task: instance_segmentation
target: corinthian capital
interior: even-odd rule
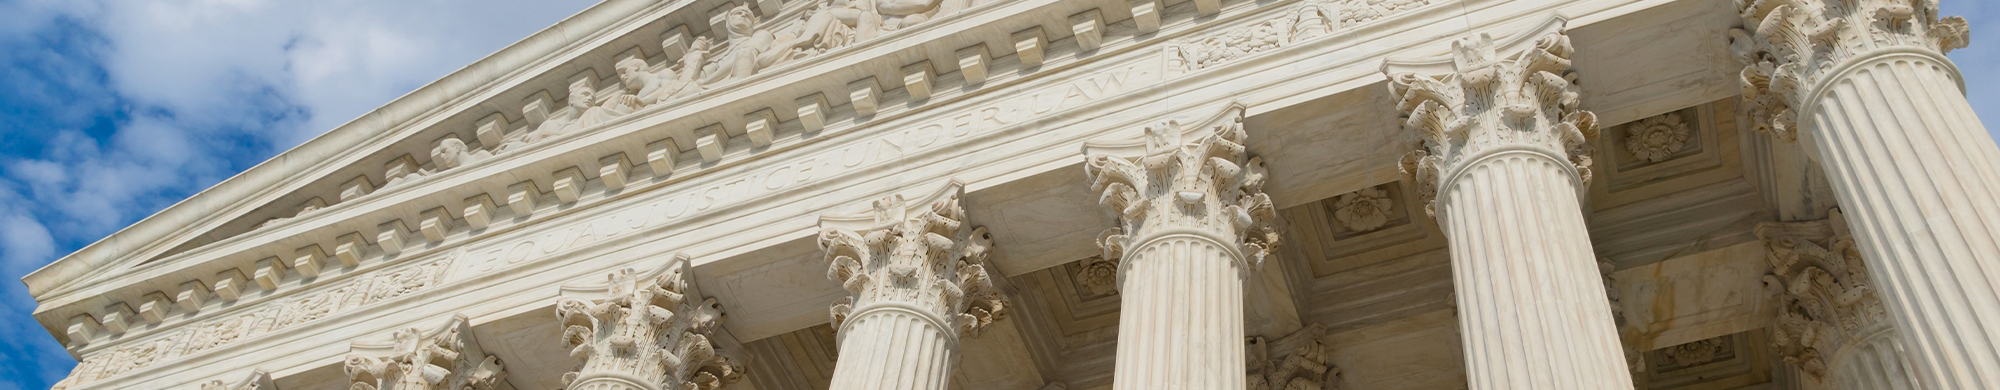
[[[572,389],[605,388],[624,388],[654,390],[713,390],[741,380],[744,370],[737,360],[718,353],[710,338],[725,315],[714,298],[703,299],[690,274],[692,270],[688,255],[678,254],[658,268],[644,273],[628,268],[613,272],[602,282],[583,285],[567,285],[562,288],[563,298],[557,302],[557,316],[564,326],[563,341],[580,364],[562,377],[565,386]]]
[[[1824,379],[1831,361],[1840,354],[1841,349],[1864,342],[1869,336],[1893,328],[1883,303],[1875,293],[1859,249],[1846,229],[1847,225],[1839,211],[1835,210],[1829,219],[1816,221],[1764,223],[1755,228],[1755,234],[1765,241],[1772,272],[1763,277],[1765,290],[1777,307],[1775,320],[1772,326],[1772,341],[1778,348],[1784,361],[1793,365],[1817,379]]]
[[[1005,316],[1007,309],[1003,296],[994,287],[984,266],[992,245],[991,236],[983,227],[970,227],[960,202],[964,184],[954,181],[932,195],[912,201],[895,194],[875,201],[871,211],[853,214],[821,216],[818,242],[829,264],[828,277],[841,283],[850,294],[848,301],[832,306],[832,326],[838,331],[848,318],[867,315],[877,309],[901,309],[915,311],[964,336],[976,336],[989,325]]]
[[[1940,57],[1952,50],[1965,47],[1969,40],[1969,26],[1962,17],[1939,17],[1938,0],[1735,0],[1745,29],[1731,30],[1731,48],[1739,60],[1747,65],[1740,73],[1742,118],[1757,130],[1788,141],[1797,139],[1799,110],[1814,89],[1846,62],[1864,54],[1916,49]]]
[[[1085,143],[1086,169],[1093,191],[1100,193],[1100,204],[1116,217],[1120,225],[1101,234],[1098,241],[1105,259],[1121,259],[1129,246],[1142,243],[1162,234],[1189,233],[1208,235],[1220,242],[1237,243],[1249,266],[1256,267],[1281,242],[1274,226],[1275,208],[1263,189],[1267,173],[1261,158],[1250,156],[1246,150],[1247,134],[1242,126],[1244,106],[1233,101],[1214,116],[1196,121],[1177,118],[1146,127],[1143,137],[1136,139]]]
[[[353,342],[343,368],[352,383],[350,390],[488,390],[500,388],[499,384],[505,377],[505,371],[498,357],[484,353],[474,338],[465,316],[459,313],[439,327],[428,331],[414,327],[395,331],[390,340],[379,342]]]
[[[1574,51],[1563,30],[1565,19],[1558,17],[1502,43],[1484,33],[1456,41],[1449,57],[1414,60],[1387,60],[1383,69],[1403,117],[1403,128],[1414,137],[1413,150],[1402,159],[1401,167],[1406,179],[1416,184],[1428,212],[1435,216],[1435,195],[1458,171],[1487,156],[1502,152],[1521,151],[1545,155],[1574,167],[1581,189],[1590,182],[1591,147],[1598,134],[1595,114],[1579,108],[1579,91],[1570,59]]]

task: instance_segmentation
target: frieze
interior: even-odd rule
[[[1335,30],[1346,29],[1380,20],[1393,15],[1430,5],[1432,0],[1307,0],[1283,14],[1251,24],[1230,28],[1205,36],[1177,39],[1162,47],[1164,70],[1176,76],[1236,61],[1332,34]]]
[[[94,382],[165,362],[230,345],[261,335],[298,326],[377,303],[427,290],[442,284],[451,265],[465,254],[462,249],[446,252],[438,259],[399,269],[380,271],[329,284],[336,287],[243,306],[213,319],[189,326],[153,339],[133,342],[119,348],[106,350],[82,359],[67,378],[55,385],[52,389],[66,389]]]

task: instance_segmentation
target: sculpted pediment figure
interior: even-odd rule
[[[617,62],[615,68],[627,93],[613,98],[621,99],[620,104],[636,109],[693,96],[703,90],[696,77],[710,47],[710,42],[705,36],[695,40],[680,61],[679,72],[672,67],[656,72],[648,71],[645,60],[637,58],[628,58]]]
[[[455,135],[451,135],[439,140],[430,153],[436,172],[452,169],[465,164],[481,161],[492,157],[492,153],[485,150],[470,149],[467,145]]]

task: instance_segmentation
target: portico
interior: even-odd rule
[[[1172,1],[942,0],[907,6],[884,1],[609,0],[502,51],[27,277],[39,319],[82,363],[58,388],[525,389],[1978,389],[1999,373],[2000,286],[1978,270],[1994,262],[2000,153],[1970,110],[1944,51],[1963,45],[1964,24],[1922,7],[1834,13],[1902,40],[1821,59],[1831,33],[1812,33],[1822,0],[1740,6],[1728,1],[1482,1],[1392,0]]]

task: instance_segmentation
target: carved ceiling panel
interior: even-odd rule
[[[1634,375],[1637,389],[1649,390],[1733,389],[1772,382],[1771,361],[1766,332],[1760,329],[1710,338],[1645,352],[1641,370]]]
[[[1380,184],[1280,211],[1280,217],[1290,224],[1284,232],[1299,250],[1296,254],[1306,261],[1315,277],[1322,277],[1409,255],[1443,247],[1444,241],[1415,198],[1410,196],[1401,181]]]
[[[1735,119],[1736,100],[1725,99],[1660,113],[1604,128],[1597,149],[1597,180],[1593,180],[1589,196],[1591,211],[1587,216],[1595,249],[1622,270],[1671,258],[1718,249],[1756,239],[1749,232],[1755,223],[1772,219],[1764,201],[1760,187],[1746,172],[1742,133]]]
[[[1595,170],[1601,180],[1594,181],[1591,196],[1592,209],[1600,210],[1654,198],[1672,192],[1742,177],[1741,155],[1735,117],[1736,104],[1734,99],[1726,99],[1661,113],[1605,128],[1597,146]]]

